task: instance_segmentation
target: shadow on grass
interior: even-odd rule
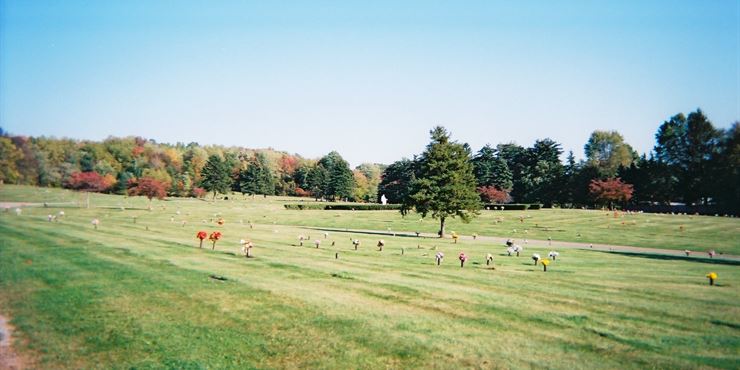
[[[622,252],[624,251],[596,251],[596,252],[622,255],[630,257],[636,257],[661,260],[677,260],[689,262],[724,265],[740,266],[740,261],[719,258],[715,259],[691,257],[650,253]]]

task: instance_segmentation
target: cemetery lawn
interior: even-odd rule
[[[456,244],[450,239],[383,236],[312,230],[300,226],[403,231],[436,232],[437,220],[402,217],[395,211],[285,211],[282,204],[298,200],[275,197],[208,201],[189,199],[155,200],[149,212],[146,199],[91,194],[91,208],[76,207],[87,196],[63,190],[4,185],[0,189],[0,202],[48,202],[49,207],[33,206],[0,214],[0,311],[15,327],[13,346],[35,368],[471,368],[736,368],[740,360],[740,263],[730,259],[682,258],[650,253],[635,255],[563,248],[546,273],[530,259],[533,252],[545,257],[550,249],[545,245],[529,243],[520,257],[504,255],[505,246],[465,237]],[[487,212],[468,225],[453,220],[447,229],[459,233],[521,238],[524,229],[530,239],[548,239],[701,251],[712,249],[740,256],[739,219],[644,214],[607,216],[605,211],[544,210]],[[195,235],[198,230],[223,232],[214,252],[208,239],[200,250]],[[254,258],[239,256],[239,239],[254,241]],[[470,258],[462,269],[456,255],[463,250]],[[706,273],[718,273],[717,285],[709,287]],[[47,215],[65,211],[59,222],[47,222]],[[446,256],[441,266],[436,266],[433,256],[441,250]],[[494,254],[495,270],[485,264],[485,254]],[[362,240],[358,251],[352,250],[351,238]],[[375,245],[381,237],[386,243],[381,253]],[[91,219],[100,219],[100,228],[94,231]],[[297,235],[311,237],[301,247]],[[221,216],[227,222],[221,227],[213,222]]]

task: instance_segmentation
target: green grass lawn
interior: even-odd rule
[[[453,368],[470,367],[493,368],[736,368],[740,360],[740,268],[736,262],[646,254],[634,255],[567,249],[544,272],[530,260],[531,253],[548,254],[545,246],[529,244],[522,257],[506,257],[503,246],[465,238],[455,245],[449,240],[384,236],[385,251],[376,251],[378,236],[332,232],[325,238],[320,231],[302,229],[300,225],[435,232],[437,222],[410,216],[403,220],[396,212],[287,211],[281,207],[288,199],[238,197],[213,203],[186,198],[154,203],[154,210],[148,212],[146,199],[93,194],[90,208],[25,208],[21,216],[0,211],[0,312],[11,317],[18,336],[15,346],[42,368]],[[509,236],[516,227],[518,239],[527,228],[530,239],[552,239],[684,249],[684,245],[716,244],[715,249],[738,253],[738,219],[633,214],[616,219],[597,211],[546,210],[525,212],[486,212],[471,224],[452,223],[450,229],[466,234]],[[3,185],[0,189],[0,201],[75,202],[85,197],[72,192]],[[195,235],[198,230],[221,230],[225,236],[212,251],[207,240],[200,250]],[[240,258],[238,240],[253,240],[255,259]],[[718,285],[710,288],[705,275],[711,271],[719,274]],[[46,222],[47,213],[66,212],[59,223]],[[471,256],[463,269],[455,257],[461,250]],[[488,252],[495,256],[495,270],[487,267],[483,259]],[[436,266],[433,257],[439,250],[446,254],[442,266]],[[359,251],[353,251],[350,238],[363,240]],[[297,236],[308,235],[312,240],[299,247]],[[220,227],[210,220],[223,216],[227,223]],[[102,221],[98,231],[89,222],[95,217]],[[314,238],[322,241],[320,249],[313,247]]]

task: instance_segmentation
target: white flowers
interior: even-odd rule
[[[360,244],[360,240],[358,239],[353,239],[352,242],[353,245],[355,250],[357,250]]]
[[[550,251],[548,255],[552,260],[556,260],[557,256],[559,256],[559,253],[555,251]]]
[[[93,219],[91,222],[91,223],[97,231],[97,229],[98,227],[100,223],[101,222],[97,219]]]
[[[248,240],[241,239],[240,242],[241,247],[241,251],[244,256],[248,258],[251,257],[251,248],[253,247],[253,243],[250,241],[246,241]]]
[[[444,257],[444,253],[440,251],[435,254],[435,258],[438,266],[439,265],[440,265]]]
[[[516,253],[518,257],[520,253],[523,252],[523,248],[521,246],[512,243],[506,250],[508,255],[510,256],[514,253]],[[507,244],[511,243],[509,242],[511,241],[507,241]]]
[[[316,246],[316,248],[320,248],[319,247],[321,243],[321,240],[317,239],[314,242]]]
[[[16,215],[19,216],[22,214],[22,209],[20,208],[16,208],[15,211]]]

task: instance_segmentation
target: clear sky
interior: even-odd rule
[[[538,138],[550,137],[582,158],[585,141],[594,129],[617,130],[641,153],[651,150],[658,125],[672,115],[701,107],[718,128],[740,119],[740,1],[559,1],[176,1],[138,0],[50,1],[0,0],[0,126],[14,134],[100,139],[113,136],[139,135],[162,142],[191,142],[273,148],[316,158],[335,149],[354,165],[364,162],[389,163],[421,152],[429,139],[428,131],[437,124],[446,126],[457,140],[469,143],[475,151],[486,143],[515,142],[528,147]]]

